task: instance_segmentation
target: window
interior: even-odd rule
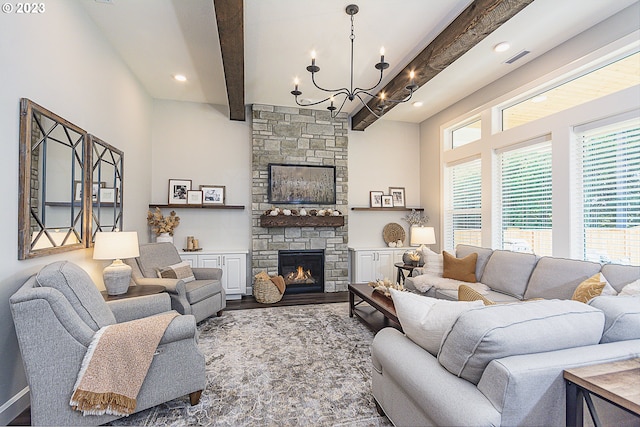
[[[503,249],[519,252],[533,253],[543,256],[552,256],[552,153],[550,140],[545,142],[529,144],[498,153],[499,163],[499,204],[501,224],[501,243]]]
[[[447,175],[448,191],[445,214],[445,249],[453,250],[457,244],[461,243],[481,246],[481,163],[480,158],[467,162],[447,167]]]
[[[569,81],[529,97],[503,109],[502,114],[502,130],[507,130],[570,108],[604,96],[640,84],[640,53],[636,53],[597,69],[581,76],[575,76]]]
[[[454,128],[451,132],[452,148],[455,148],[480,139],[481,137],[481,119],[472,119],[472,122],[467,122]]]
[[[630,120],[577,133],[578,145],[578,154],[579,186],[578,191],[582,202],[581,217],[582,229],[580,234],[583,246],[583,258],[592,261],[640,265],[640,118]]]

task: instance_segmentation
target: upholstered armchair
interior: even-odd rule
[[[165,287],[171,298],[171,304],[172,308],[182,314],[194,314],[197,323],[215,314],[220,316],[226,305],[226,295],[221,283],[222,270],[217,268],[192,268],[195,280],[185,283],[182,279],[159,278],[158,271],[165,268],[182,262],[177,250],[173,244],[164,242],[158,243],[143,244],[139,246],[140,257],[124,261],[132,267],[132,279],[136,285],[161,285]]]
[[[171,311],[170,298],[166,293],[155,295],[119,300],[106,303],[98,289],[85,271],[73,263],[61,261],[46,266],[38,273],[30,278],[9,300],[30,391],[31,403],[31,420],[33,425],[97,425],[106,423],[119,417],[115,415],[84,415],[70,407],[70,400],[84,357],[95,334],[102,327]],[[204,357],[197,347],[196,338],[196,323],[193,316],[183,315],[174,318],[165,331],[154,356],[137,398],[135,413],[173,399],[189,394],[193,405],[198,403],[200,395],[206,384]]]

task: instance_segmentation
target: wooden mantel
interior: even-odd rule
[[[260,220],[260,226],[263,227],[340,227],[344,226],[344,216],[317,216],[279,215],[275,216],[267,215],[261,215]]]

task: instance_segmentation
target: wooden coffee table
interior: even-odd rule
[[[376,291],[367,284],[348,284],[349,296],[349,316],[353,317],[354,315],[360,319],[371,329],[376,332],[385,327],[390,326],[402,331],[399,321],[397,317],[395,308],[391,299]]]
[[[583,398],[586,403],[596,426],[602,425],[595,411],[590,395],[595,395],[635,415],[640,417],[640,389],[638,381],[640,377],[640,358],[626,360],[564,370],[564,378],[567,383],[566,392],[566,426],[583,426]]]

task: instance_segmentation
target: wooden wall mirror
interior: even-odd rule
[[[94,232],[122,230],[123,212],[123,152],[95,137],[61,117],[24,97],[20,103],[19,192],[19,206],[18,259],[25,259],[92,246]]]
[[[91,218],[92,232],[89,246],[92,246],[96,232],[122,231],[123,211],[123,171],[124,153],[93,135],[89,135],[89,144],[91,148],[91,167],[92,189]]]
[[[20,109],[20,144],[19,233],[19,260],[86,247],[86,210],[83,202],[85,182],[88,178],[85,173],[86,155],[86,132],[63,118],[27,99],[22,99]]]

